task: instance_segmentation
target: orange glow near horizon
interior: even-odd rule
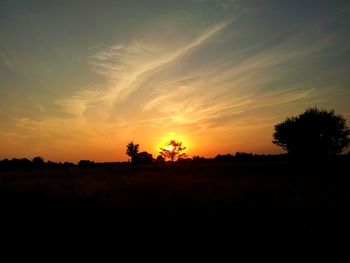
[[[176,133],[174,132],[169,132],[166,136],[160,137],[160,139],[158,141],[156,149],[155,148],[157,154],[155,157],[159,154],[160,148],[164,148],[171,151],[173,148],[172,146],[166,145],[172,140],[174,140],[178,142],[182,142],[182,144],[185,148],[186,147],[185,151],[188,155],[191,151],[192,152],[193,143],[188,136],[184,136]]]
[[[312,10],[292,3],[277,7],[282,15],[276,16],[275,1],[268,1],[262,8],[247,1],[210,0],[202,1],[181,1],[175,5],[170,1],[141,1],[136,5],[130,1],[96,1],[93,27],[81,26],[91,24],[91,8],[67,1],[59,6],[63,16],[58,16],[55,6],[34,4],[29,1],[7,1],[1,7],[0,35],[7,36],[0,41],[0,159],[43,157],[47,161],[76,163],[83,159],[98,162],[127,162],[126,145],[131,141],[140,145],[140,152],[146,151],[156,158],[169,141],[176,140],[186,147],[184,151],[189,157],[198,156],[212,158],[219,154],[242,152],[261,154],[284,153],[283,149],[272,143],[274,126],[288,117],[297,115],[314,106],[329,110],[333,109],[350,121],[350,91],[349,26],[348,6],[342,3],[317,4]],[[21,10],[26,10],[27,16],[25,25],[20,18]],[[293,12],[302,18],[295,24]],[[43,23],[56,30],[43,30]]]

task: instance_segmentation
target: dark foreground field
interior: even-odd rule
[[[336,231],[348,228],[350,216],[350,181],[348,161],[332,163],[315,163],[307,166],[268,162],[262,163],[192,163],[169,165],[132,166],[128,164],[121,164],[116,166],[83,168],[75,167],[55,169],[13,169],[0,172],[0,196],[1,216],[0,220],[2,224],[62,224],[67,225],[108,223],[106,224],[134,223],[161,224],[176,223],[191,224],[224,223],[238,230],[251,232],[260,230],[301,232]]]

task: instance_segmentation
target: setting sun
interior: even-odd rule
[[[169,151],[173,151],[174,147],[172,145],[168,145],[163,148]]]
[[[298,114],[310,106],[328,109],[332,108],[350,118],[349,89],[349,32],[348,0],[342,4],[329,0],[329,4],[315,6],[307,1],[279,4],[269,0],[263,5],[257,1],[204,0],[172,1],[168,0],[130,1],[102,1],[92,5],[62,0],[58,14],[55,6],[43,4],[39,1],[7,1],[0,7],[0,30],[2,37],[0,51],[0,159],[42,156],[51,161],[74,162],[87,159],[102,162],[127,161],[129,157],[125,153],[125,144],[132,139],[140,145],[140,150],[150,152],[155,158],[170,139],[182,142],[189,156],[214,157],[218,154],[241,152],[270,153],[283,153],[282,149],[271,143],[274,124],[279,122],[286,116]],[[296,24],[293,14],[300,16]],[[24,11],[26,18],[20,17]]]
[[[159,153],[159,149],[163,148],[167,150],[172,151],[174,146],[168,143],[172,140],[174,140],[180,142],[181,142],[186,146],[188,151],[192,152],[195,144],[190,136],[186,136],[177,132],[169,132],[163,136],[158,139],[158,142],[154,142],[156,143],[151,147],[149,148],[151,149],[153,148],[155,153]]]
[[[344,173],[350,169],[350,0],[132,0],[11,0],[0,0],[0,139],[0,225],[28,226],[63,225],[72,226],[101,225],[122,226],[131,225],[226,224],[248,237],[263,232],[321,233],[336,230],[340,233],[349,228],[350,179]]]

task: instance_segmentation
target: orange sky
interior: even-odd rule
[[[42,156],[47,160],[76,162],[83,159],[99,161],[123,161],[129,159],[125,154],[125,145],[131,141],[140,144],[142,151],[148,151],[156,157],[161,146],[171,139],[182,140],[190,156],[198,155],[209,157],[239,151],[261,153],[279,153],[283,151],[271,143],[274,125],[311,107],[332,109],[350,119],[350,95],[349,2],[324,0],[318,6],[308,1],[265,1],[263,6],[260,1],[192,0],[180,1],[140,1],[136,4],[131,0],[80,5],[79,1],[61,1],[57,6],[30,2],[2,4],[0,12],[0,34],[7,37],[0,40],[0,159]]]

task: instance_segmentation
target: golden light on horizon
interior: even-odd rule
[[[159,152],[160,148],[163,148],[167,150],[172,151],[173,150],[173,146],[167,144],[172,140],[174,140],[178,142],[182,142],[182,145],[187,148],[186,149],[185,152],[187,153],[189,149],[193,146],[192,140],[188,137],[174,132],[170,132],[165,136],[160,138],[159,143],[157,143],[157,152]]]
[[[47,160],[59,162],[89,160],[100,162],[126,161],[125,144],[132,140],[140,146],[140,152],[146,151],[156,158],[172,139],[182,143],[187,155],[212,158],[219,154],[246,152],[273,154],[285,151],[272,143],[273,127],[287,116],[295,116],[311,106],[338,111],[350,120],[349,88],[350,62],[347,44],[350,39],[349,28],[348,6],[340,1],[326,0],[327,4],[317,5],[312,11],[292,2],[279,7],[280,16],[275,16],[276,7],[274,1],[268,1],[263,7],[242,1],[217,0],[187,1],[175,5],[170,1],[149,0],[136,5],[129,1],[103,1],[97,4],[93,28],[81,26],[91,24],[90,9],[68,1],[59,8],[63,15],[58,17],[55,6],[34,4],[29,1],[5,1],[1,6],[0,32],[5,38],[0,41],[0,159],[43,157]],[[29,17],[25,27],[17,10],[25,10]],[[58,30],[41,30],[43,22]],[[301,17],[299,24],[294,21],[293,11]],[[324,19],[326,15],[333,19]]]

